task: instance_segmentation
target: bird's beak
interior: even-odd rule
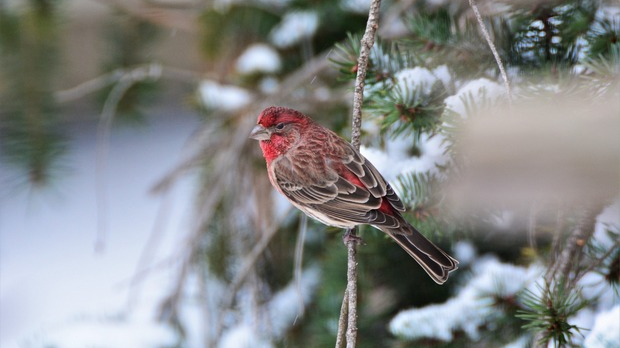
[[[271,134],[270,130],[266,128],[259,124],[252,129],[252,130],[249,136],[249,138],[251,138],[257,140],[269,140],[271,136]]]

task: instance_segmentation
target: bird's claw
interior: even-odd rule
[[[356,235],[355,233],[355,229],[347,229],[344,234],[342,238],[345,245],[347,245],[351,242],[353,242],[358,245],[363,245],[365,244],[362,238],[361,237]]]

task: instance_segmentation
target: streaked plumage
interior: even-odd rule
[[[385,232],[392,238],[419,263],[435,282],[442,284],[447,280],[449,273],[457,268],[458,262],[433,244],[422,235],[400,215],[406,208],[391,187],[373,165],[367,160],[349,143],[330,130],[323,127],[298,111],[282,107],[268,107],[259,115],[257,124],[249,137],[259,140],[261,149],[266,160],[269,178],[274,187],[294,205],[309,216],[328,225],[349,229],[361,224],[369,224]]]

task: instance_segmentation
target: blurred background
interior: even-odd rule
[[[346,251],[339,230],[305,219],[271,189],[257,143],[246,138],[260,111],[271,104],[296,108],[349,139],[353,81],[370,1],[235,0],[0,0],[0,347],[16,347],[323,347],[335,344],[338,315],[346,281]],[[359,247],[359,347],[620,347],[620,41],[620,4],[616,1],[575,0],[479,1],[480,11],[507,71],[509,91],[468,1],[388,0],[382,2],[378,39],[371,53],[363,107],[362,152],[395,187],[408,209],[406,219],[461,262],[446,284],[437,286],[405,252],[368,225],[359,230],[366,244]]]

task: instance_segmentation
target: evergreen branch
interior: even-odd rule
[[[552,300],[558,299],[562,302],[562,296],[566,293],[570,293],[570,289],[574,289],[580,277],[577,270],[584,248],[593,235],[595,230],[596,218],[602,210],[604,206],[601,202],[592,203],[584,209],[565,245],[561,253],[550,267],[545,275],[545,288],[543,292],[547,298],[542,298],[541,302],[548,301],[550,307]],[[575,327],[568,326],[567,331],[556,332],[548,329],[544,330],[542,329],[537,332],[535,339],[536,347],[546,347],[547,343],[551,337],[550,334],[565,334],[570,335],[570,330]],[[541,328],[541,325],[537,325],[534,320],[527,325],[531,328]],[[557,341],[558,339],[563,340],[563,336],[559,337],[552,337]],[[573,277],[570,276],[571,271],[574,271]],[[551,286],[555,288],[552,292]],[[523,319],[529,319],[524,316]]]
[[[512,94],[511,89],[507,75],[504,66],[497,50],[484,23],[475,1],[476,0],[469,0],[469,3],[473,11],[480,26],[482,32],[495,58],[496,62],[498,66],[503,79],[504,85],[507,93],[509,104],[512,100]]]
[[[579,296],[580,290],[572,287],[568,287],[565,278],[556,282],[547,283],[543,286],[538,284],[539,293],[527,289],[521,296],[525,309],[517,311],[516,317],[523,319],[527,322],[523,328],[536,332],[534,343],[537,347],[547,347],[549,342],[553,339],[556,347],[563,347],[568,343],[575,332],[579,333],[580,328],[569,323],[568,319],[572,317],[587,305],[587,301],[584,300]]]

